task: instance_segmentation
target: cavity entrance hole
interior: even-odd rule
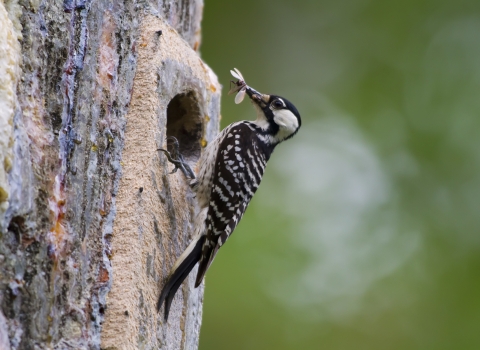
[[[180,148],[180,152],[187,161],[196,162],[200,156],[201,152],[201,146],[200,142],[202,137],[202,120],[198,103],[192,91],[187,93],[176,95],[169,103],[167,107],[167,136],[174,136],[179,142]]]

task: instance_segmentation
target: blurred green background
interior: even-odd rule
[[[402,0],[227,1],[205,0],[202,56],[218,75],[224,87],[222,102],[222,127],[234,121],[255,118],[255,112],[247,101],[237,106],[227,94],[231,68],[238,67],[250,85],[262,92],[279,94],[294,102],[304,120],[298,136],[276,148],[261,186],[234,235],[218,255],[207,276],[203,323],[200,342],[200,350],[234,349],[480,349],[480,1]]]

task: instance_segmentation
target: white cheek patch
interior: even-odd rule
[[[274,111],[274,122],[282,128],[287,129],[284,131],[292,133],[296,131],[297,130],[299,125],[297,117],[290,111],[285,109],[281,109],[283,110]]]

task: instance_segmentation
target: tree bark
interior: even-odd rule
[[[175,297],[167,324],[156,310],[156,302],[165,278],[174,262],[190,242],[196,202],[182,173],[168,174],[173,168],[157,148],[166,148],[166,136],[179,138],[182,152],[193,167],[202,150],[219,130],[220,86],[215,75],[200,59],[198,52],[203,0],[143,2],[117,2],[77,0],[51,1],[0,1],[0,349],[197,349],[202,310],[203,288],[193,289],[195,272],[188,278]]]

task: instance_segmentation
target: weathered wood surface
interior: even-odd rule
[[[35,2],[0,1],[0,340],[0,349],[158,349],[195,349],[198,345],[203,288],[194,289],[190,278],[175,299],[168,324],[164,324],[162,315],[155,312],[155,302],[164,279],[175,259],[188,244],[195,203],[182,173],[167,175],[171,167],[156,149],[165,145],[166,135],[175,135],[185,141],[183,150],[193,165],[201,150],[218,131],[220,87],[215,76],[197,55],[203,0],[144,2],[139,3],[75,0]]]

